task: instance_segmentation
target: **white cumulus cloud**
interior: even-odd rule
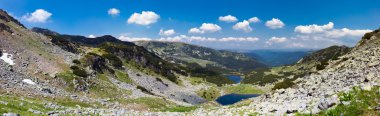
[[[22,18],[27,21],[29,22],[36,23],[43,23],[47,22],[47,21],[52,15],[53,14],[43,9],[37,9],[36,11],[30,14],[29,13],[23,16]]]
[[[225,37],[227,38],[223,38],[219,39],[219,41],[226,42],[233,41],[242,42],[246,41],[247,42],[254,42],[259,41],[259,38],[255,37],[244,37],[246,38],[242,37]]]
[[[265,25],[271,29],[279,29],[285,26],[285,25],[280,19],[276,18],[272,18],[272,19],[267,21],[265,24]]]
[[[253,17],[247,20],[251,23],[255,23],[260,22],[260,19],[257,17]]]
[[[120,14],[120,10],[119,10],[115,8],[112,8],[108,10],[108,14],[112,16],[116,16]]]
[[[176,33],[174,29],[165,30],[161,29],[160,28],[159,35],[164,36],[168,36],[172,35]]]
[[[150,11],[142,11],[142,13],[134,13],[130,16],[128,20],[127,19],[128,24],[132,24],[132,23],[140,25],[149,25],[157,22],[160,17],[159,15],[154,12]]]
[[[142,37],[143,38],[135,37],[122,36],[124,35],[120,36],[119,37],[118,39],[122,41],[131,41],[129,42],[138,41],[150,41],[153,39]]]
[[[302,25],[295,27],[294,31],[300,33],[308,34],[313,33],[318,33],[323,32],[328,30],[333,29],[334,25],[334,23],[330,22],[327,24],[323,25],[319,26],[321,25],[315,25],[317,24],[302,26]]]
[[[334,38],[349,37],[358,37],[362,36],[366,33],[373,31],[368,29],[362,30],[353,30],[346,28],[342,28],[344,29],[336,29],[326,32],[326,36],[329,37]]]
[[[235,22],[239,20],[234,16],[230,15],[226,15],[228,16],[221,16],[219,17],[219,21],[228,22]]]
[[[274,43],[282,43],[288,40],[287,39],[286,37],[271,37],[267,42],[266,40],[266,44],[271,45]]]
[[[221,30],[223,29],[219,26],[215,24],[209,23],[204,23],[198,28],[192,28],[187,32],[191,33],[195,33],[199,34],[208,33],[216,32]]]
[[[150,38],[146,38],[144,37],[140,38],[134,37],[130,37],[122,35],[117,39],[124,41],[161,41],[178,42],[184,42],[188,43],[197,42],[234,42],[254,42],[259,41],[259,38],[255,37],[231,37],[215,38],[211,37],[195,36],[180,35],[171,37],[163,37],[154,39]]]
[[[96,38],[96,36],[91,34],[91,35],[88,36],[88,38]]]
[[[252,30],[252,29],[249,24],[250,24],[248,21],[244,20],[244,21],[236,23],[233,27],[234,30],[241,30],[245,32],[251,32]]]
[[[294,31],[301,34],[309,36],[315,39],[324,39],[333,38],[352,37],[358,37],[362,36],[366,33],[371,31],[373,30],[366,29],[360,30],[362,29],[354,30],[346,28],[338,29],[334,28],[334,23],[332,22],[327,23],[329,24],[321,25],[314,24],[312,25],[308,25],[304,26],[302,25],[295,27]]]

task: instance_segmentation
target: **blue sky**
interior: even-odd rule
[[[40,27],[47,28],[62,33],[88,36],[90,35],[99,36],[109,34],[126,41],[142,40],[179,41],[221,49],[268,49],[323,48],[332,45],[344,45],[353,46],[360,38],[362,34],[369,31],[380,27],[380,0],[315,0],[311,1],[301,0],[190,0],[75,0],[56,1],[50,0],[0,0],[0,8],[5,10],[13,15],[28,27]],[[259,21],[248,21],[254,17],[258,17]],[[111,8],[115,8],[112,13],[107,13]]]

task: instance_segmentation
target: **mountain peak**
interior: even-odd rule
[[[17,20],[11,16],[5,11],[1,9],[0,10],[0,20],[2,20],[6,22],[13,22],[18,25],[24,28],[26,27]]]
[[[54,31],[52,31],[48,29],[37,27],[33,27],[31,30],[35,32],[47,35],[60,35],[60,34]]]

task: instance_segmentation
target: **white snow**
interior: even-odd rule
[[[32,85],[35,85],[36,83],[29,79],[23,79],[22,82]]]
[[[0,58],[1,59],[5,62],[9,64],[10,65],[14,65],[15,64],[13,60],[12,59],[12,54],[4,53],[3,54]]]

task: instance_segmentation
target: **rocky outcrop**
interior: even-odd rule
[[[2,20],[6,22],[11,22],[16,24],[22,27],[23,28],[25,28],[25,26],[19,22],[19,21],[15,19],[11,16],[5,11],[1,9],[0,10],[0,20]]]
[[[362,40],[365,44],[358,45],[351,51],[347,54],[342,56],[335,60],[329,60],[326,68],[310,75],[298,79],[296,85],[291,88],[284,89],[280,89],[253,99],[252,103],[250,105],[237,108],[225,108],[218,110],[208,110],[200,109],[194,112],[196,114],[207,114],[209,113],[222,115],[227,112],[229,113],[246,112],[247,114],[255,112],[260,114],[271,115],[280,115],[296,113],[303,113],[307,114],[312,113],[312,114],[329,109],[340,103],[337,93],[342,92],[346,92],[357,86],[363,89],[367,89],[380,84],[380,49],[378,46],[380,43],[380,35],[379,31],[375,31],[370,34],[373,35],[365,40]]]
[[[352,48],[345,46],[330,46],[332,47],[325,48],[321,50],[314,52],[313,53],[302,58],[298,63],[306,63],[318,61],[316,62],[322,62],[327,61],[332,59],[334,60],[341,56],[346,54],[351,51]]]

